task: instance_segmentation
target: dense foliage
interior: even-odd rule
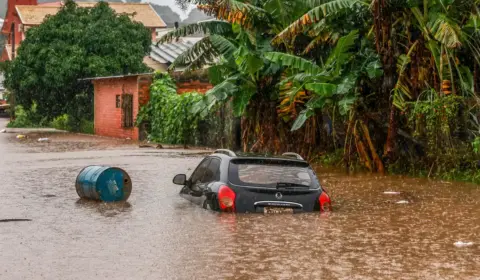
[[[425,0],[421,1],[369,0],[301,0],[295,1],[259,0],[252,1],[234,0],[176,0],[180,5],[197,4],[199,9],[219,20],[185,26],[164,36],[161,41],[168,41],[203,30],[209,35],[184,53],[172,66],[187,65],[187,71],[210,65],[211,81],[216,85],[198,105],[199,109],[233,98],[235,113],[242,115],[243,149],[253,151],[278,152],[293,150],[311,158],[323,153],[337,153],[339,148],[343,148],[343,160],[346,165],[357,162],[372,171],[409,167],[410,163],[419,163],[412,168],[441,173],[452,167],[471,169],[478,157],[472,150],[479,150],[478,96],[480,52],[480,42],[478,0]]]
[[[140,109],[136,122],[137,126],[141,126],[147,124],[148,131],[148,140],[156,143],[169,144],[197,145],[217,147],[222,147],[229,144],[233,141],[233,127],[227,121],[233,116],[225,112],[229,108],[227,104],[210,108],[201,112],[195,111],[197,105],[203,98],[202,94],[194,92],[177,94],[177,90],[176,85],[172,78],[167,73],[157,73],[151,86],[150,100],[148,104]]]
[[[150,100],[147,106],[142,107],[137,118],[138,125],[144,122],[148,122],[150,127],[149,136],[149,140],[159,143],[179,144],[192,143],[191,138],[198,127],[199,115],[190,113],[193,105],[201,99],[201,95],[197,93],[187,93],[181,95],[177,94],[175,83],[168,74],[157,73],[150,91]]]
[[[36,104],[36,113],[49,121],[64,114],[69,114],[74,120],[75,126],[81,126],[81,119],[93,119],[93,92],[91,82],[79,80],[83,78],[143,72],[147,69],[143,62],[144,55],[148,53],[151,42],[151,32],[140,23],[132,22],[128,15],[117,15],[105,2],[101,2],[93,8],[80,8],[72,1],[67,1],[57,14],[50,16],[39,26],[28,29],[26,36],[19,49],[17,57],[11,62],[4,65],[5,71],[5,85],[14,95],[15,104],[28,108]]]

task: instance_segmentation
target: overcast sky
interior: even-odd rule
[[[175,0],[142,0],[142,2],[149,2],[154,3],[160,5],[164,5],[169,6],[173,9],[172,10],[179,14],[182,20],[183,20],[188,16],[188,12],[194,7],[193,5],[185,12],[180,9],[176,4],[175,6]]]

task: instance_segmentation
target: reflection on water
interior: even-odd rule
[[[40,154],[33,158],[17,149],[14,153],[4,148],[0,134],[0,150],[8,154],[0,163],[1,188],[0,219],[27,218],[32,222],[16,223],[2,223],[0,227],[0,263],[0,279],[349,279],[480,279],[480,188],[465,184],[437,182],[420,179],[359,174],[350,176],[330,170],[317,169],[317,173],[333,200],[335,212],[322,214],[316,213],[292,215],[235,215],[214,213],[200,208],[179,197],[180,187],[171,183],[172,177],[196,166],[202,158],[137,156],[138,150],[120,154],[104,151],[58,154]],[[134,190],[128,202],[110,204],[92,201],[79,200],[74,187],[75,178],[83,167],[91,164],[118,166],[128,172],[135,183]],[[62,161],[49,161],[45,159],[56,159],[61,155]]]
[[[113,217],[119,214],[126,212],[131,211],[131,204],[127,201],[108,203],[81,198],[76,201],[76,206],[82,208],[90,209],[95,211],[106,217]]]

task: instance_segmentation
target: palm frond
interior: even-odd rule
[[[323,69],[311,61],[305,59],[297,56],[279,52],[265,52],[265,58],[269,60],[279,64],[285,67],[289,67],[293,69],[309,73],[320,73]]]
[[[237,49],[235,45],[225,38],[221,36],[215,35],[211,35],[213,36],[208,36],[199,41],[190,48],[177,57],[170,67],[170,69],[174,69],[181,66],[186,66],[185,71],[189,71],[202,68],[207,65],[210,65],[218,61],[219,57],[222,57],[228,60],[232,58],[234,53]]]
[[[335,93],[337,89],[337,85],[332,84],[328,83],[311,83],[306,85],[306,89],[312,91],[318,95],[322,96],[323,97],[330,97]]]
[[[233,24],[238,24],[242,26],[247,29],[251,29],[256,23],[260,25],[260,21],[268,19],[268,13],[263,9],[254,5],[235,0],[220,0],[204,5],[198,5],[197,8],[207,14],[215,17],[219,19],[227,21]]]
[[[215,106],[217,103],[226,101],[230,97],[235,95],[239,91],[239,87],[237,85],[238,79],[240,79],[239,75],[233,75],[211,89],[205,93],[202,99],[193,106],[192,111],[193,114],[200,114],[203,118],[207,115],[211,108]]]
[[[457,23],[454,22],[446,16],[442,14],[437,14],[434,19],[435,20],[430,21],[427,25],[431,31],[435,39],[443,44],[447,47],[451,49],[460,47],[462,45],[460,40],[461,34],[461,30]]]
[[[343,63],[349,59],[351,55],[350,51],[355,44],[355,41],[359,38],[358,31],[359,30],[352,30],[350,33],[340,38],[337,43],[335,47],[327,60],[326,64],[329,65],[335,63],[339,65],[343,64]]]
[[[407,98],[411,99],[412,95],[410,89],[411,84],[409,79],[404,77],[405,72],[407,68],[411,61],[411,54],[417,45],[418,41],[412,45],[407,54],[401,54],[397,60],[397,69],[398,79],[394,87],[393,92],[393,103],[398,109],[405,110],[405,99]]]
[[[303,126],[307,119],[314,115],[314,111],[311,109],[306,109],[302,111],[296,119],[293,125],[292,126],[291,131],[294,131],[299,129]]]
[[[353,7],[357,3],[361,2],[358,0],[331,0],[324,3],[312,9],[297,20],[291,24],[274,38],[273,43],[277,44],[281,42],[292,38],[299,33],[303,32],[305,26],[308,26],[314,23],[317,23],[324,18],[334,14],[340,13]]]
[[[232,33],[232,26],[230,23],[223,21],[216,20],[212,21],[209,21],[190,24],[180,27],[177,29],[169,32],[160,38],[157,44],[161,44],[167,42],[171,42],[173,39],[190,35],[200,32],[207,34],[216,35],[222,35],[224,36]]]
[[[289,19],[292,15],[291,14],[288,6],[286,5],[291,5],[289,1],[277,0],[267,0],[265,3],[264,8],[270,15],[276,19],[280,26],[279,28],[283,29],[290,21]]]

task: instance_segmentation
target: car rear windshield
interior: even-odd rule
[[[230,162],[229,171],[229,181],[235,185],[248,186],[259,186],[276,188],[278,183],[282,183],[307,186],[310,187],[316,187],[316,181],[315,176],[307,163],[299,162],[275,160],[237,160]]]

